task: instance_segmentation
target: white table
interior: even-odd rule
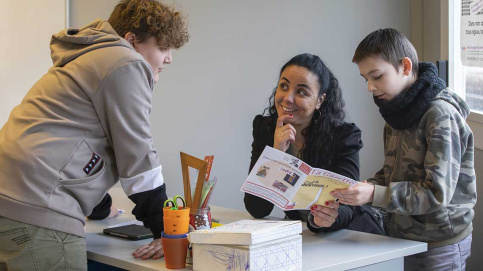
[[[403,257],[426,251],[427,243],[399,239],[347,230],[341,230],[336,232],[317,234],[312,233],[305,226],[302,233],[303,241],[303,265],[303,270],[348,270],[352,269],[359,270],[388,270],[392,271],[403,270]],[[142,245],[150,242],[150,240],[131,241],[102,234],[102,230],[108,226],[134,220],[134,216],[130,213],[134,204],[124,195],[121,188],[115,187],[110,192],[116,207],[127,210],[125,213],[116,218],[97,221],[88,221],[85,228],[87,235],[86,239],[87,245],[87,255],[88,259],[129,270],[166,270],[164,259],[152,260],[141,260],[133,257],[132,252]],[[233,222],[242,219],[253,219],[247,212],[215,206],[211,206],[212,218],[219,219],[222,224]],[[192,270],[192,266],[188,265],[183,270]]]

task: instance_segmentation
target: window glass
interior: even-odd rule
[[[470,108],[473,110],[483,114],[483,68],[475,67],[466,67],[463,70],[463,75],[465,79],[465,83],[466,101]]]
[[[461,29],[462,15],[466,16],[470,15],[469,10],[474,10],[479,7],[476,5],[478,1],[468,0],[455,0],[450,2],[449,10],[450,12],[450,51],[451,49],[450,56],[454,63],[450,63],[453,73],[450,77],[450,85],[459,95],[465,99],[472,112],[476,113],[483,114],[483,67],[463,66],[461,58],[461,51],[465,49],[464,45],[461,44]],[[479,11],[476,17],[483,17]],[[473,16],[471,20],[475,22],[475,16]],[[467,27],[469,30],[475,27]],[[480,52],[471,52],[475,54]]]

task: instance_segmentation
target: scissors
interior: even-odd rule
[[[181,208],[185,208],[186,207],[186,203],[184,198],[182,196],[178,195],[177,195],[172,199],[167,199],[164,203],[164,207],[169,207],[170,203],[172,205],[171,210],[179,210],[177,209],[181,207],[178,204],[178,199],[181,200],[182,204]]]

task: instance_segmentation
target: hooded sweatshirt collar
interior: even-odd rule
[[[97,20],[80,29],[70,28],[63,30],[52,36],[50,46],[51,52],[51,56],[54,66],[59,67],[64,65],[78,57],[89,52],[103,47],[120,46],[126,47],[134,50],[131,44],[117,34],[116,32],[108,22],[103,20]]]
[[[442,100],[452,105],[461,115],[466,120],[471,111],[469,107],[465,101],[462,98],[452,91],[450,89],[446,88],[438,94],[435,98],[435,100]]]

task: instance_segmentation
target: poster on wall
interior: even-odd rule
[[[462,64],[466,66],[483,67],[483,0],[461,0],[461,50]]]

